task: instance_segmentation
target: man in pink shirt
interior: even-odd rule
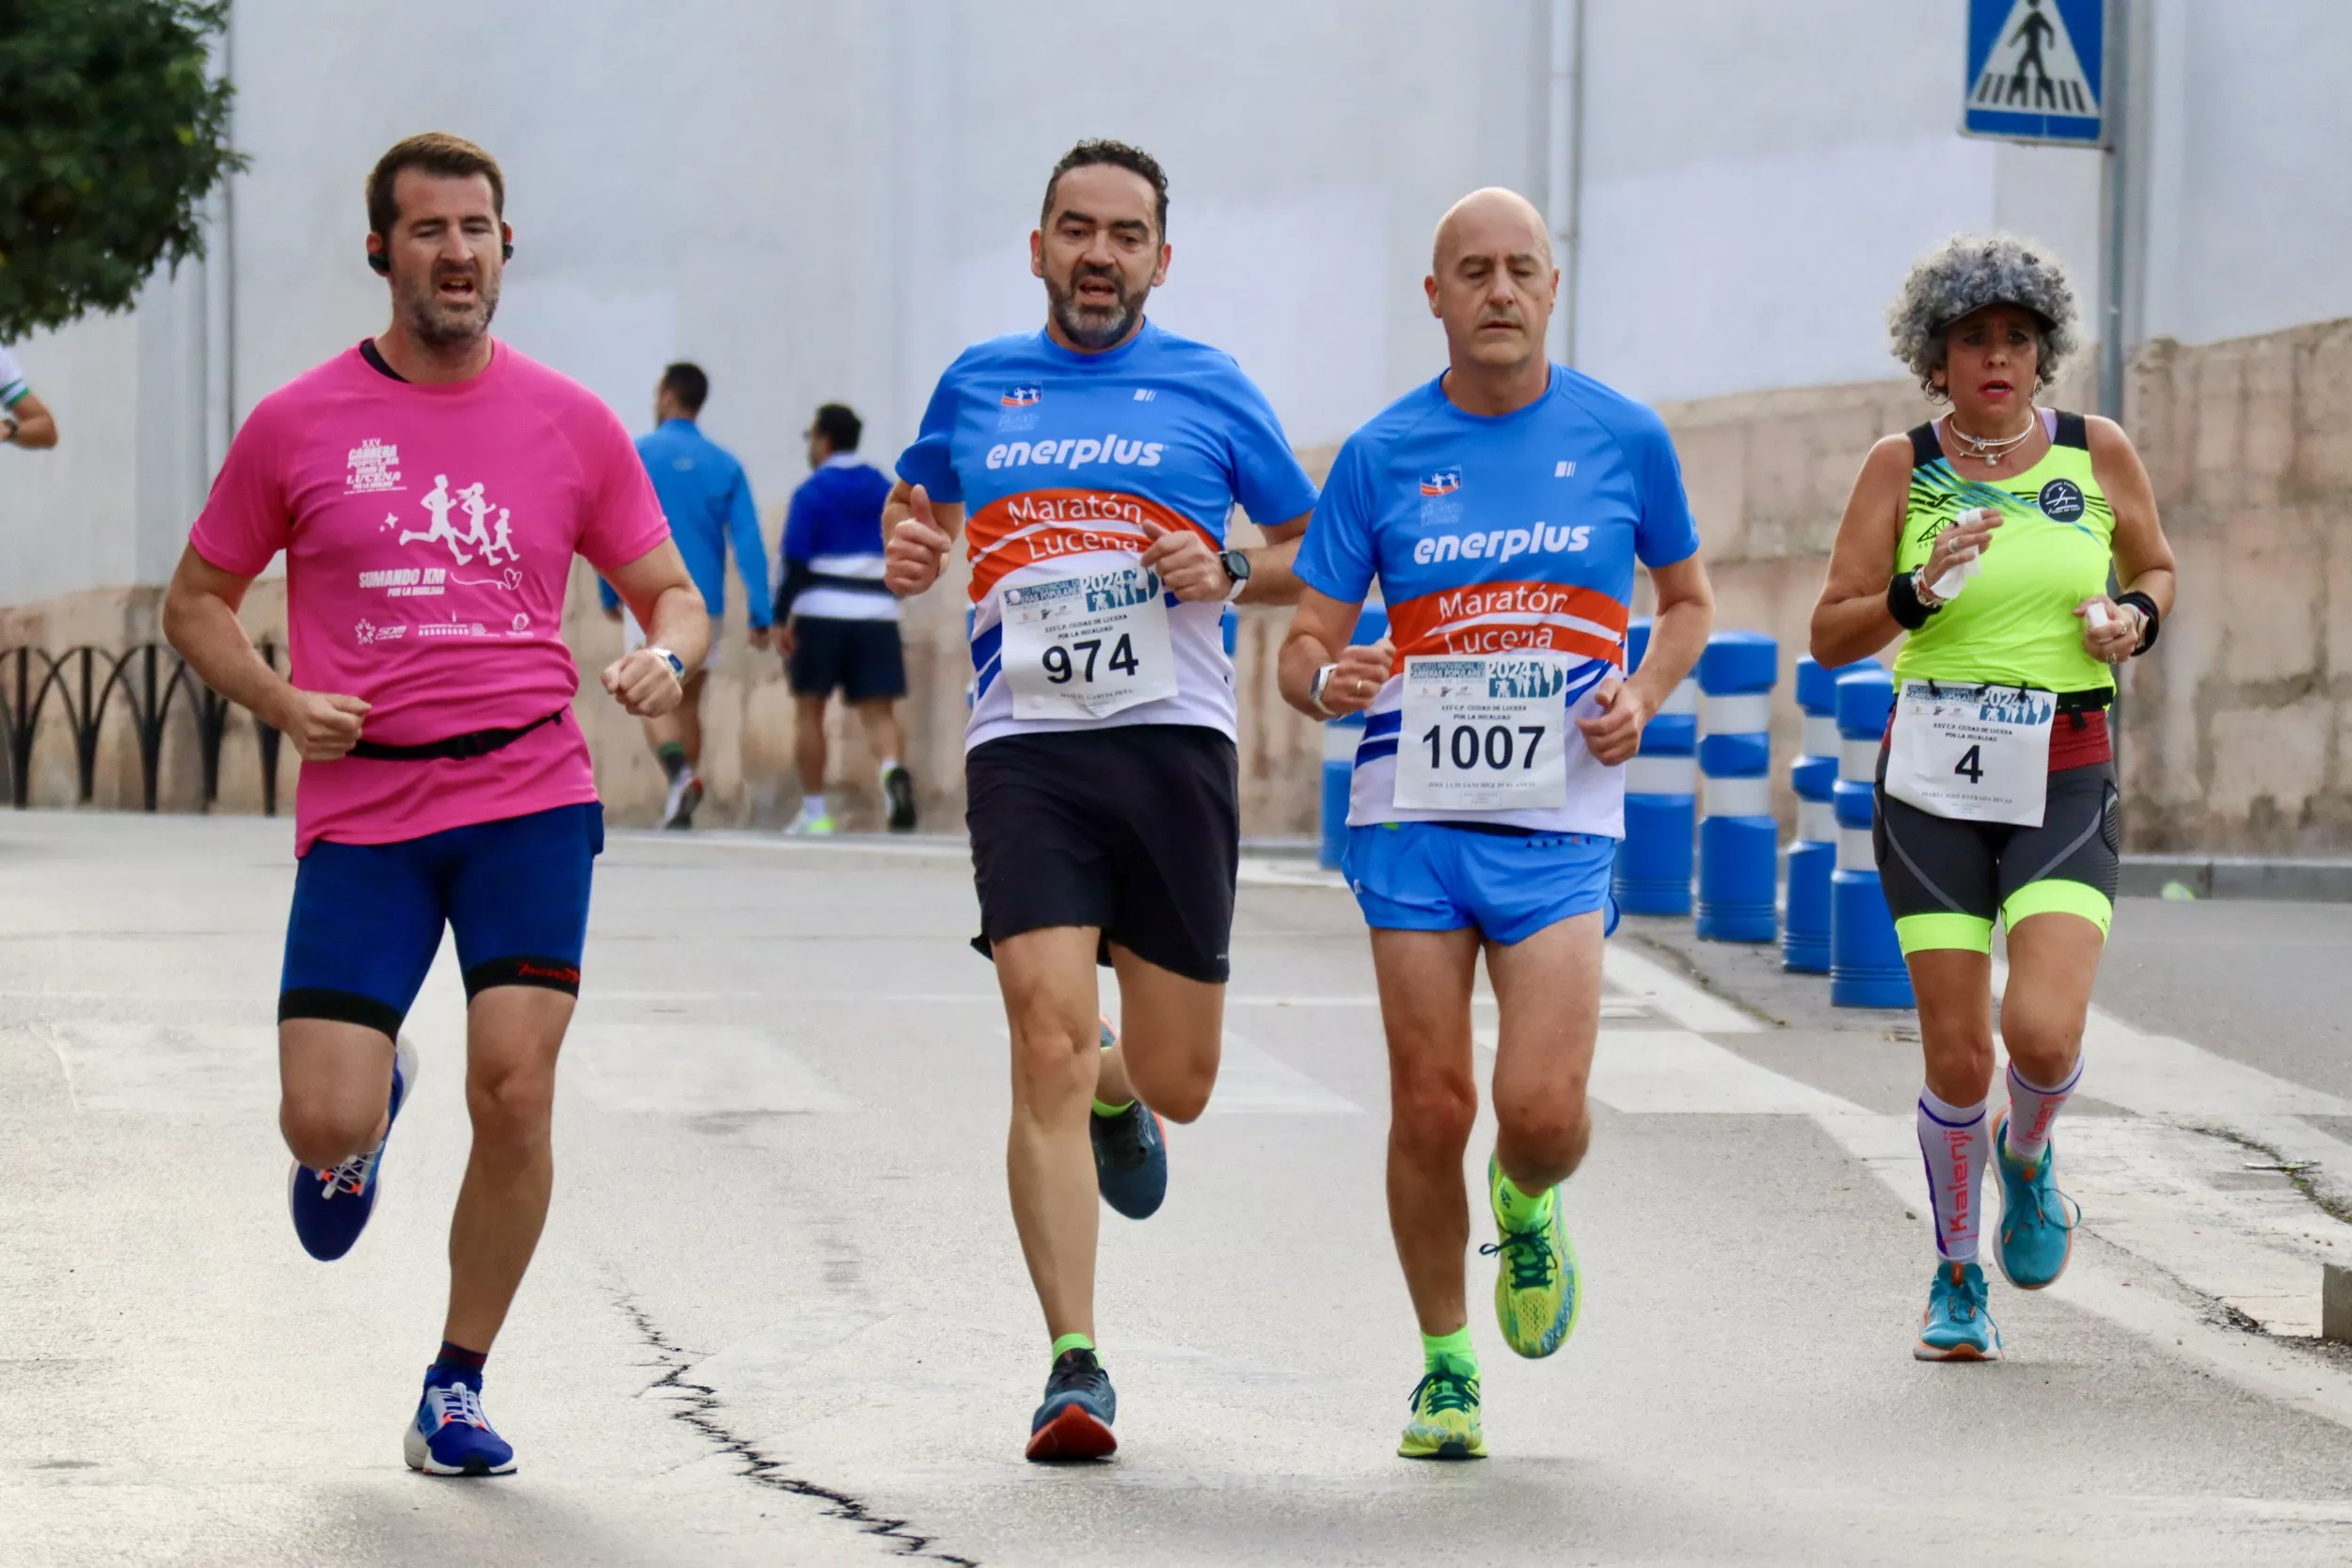
[[[416,1081],[415,1051],[398,1032],[450,926],[469,995],[467,1087],[474,1144],[453,1217],[446,1333],[404,1445],[408,1465],[436,1475],[508,1473],[515,1455],[482,1414],[482,1367],[537,1243],[551,1191],[550,1123],[555,1061],[577,998],[593,859],[603,840],[588,747],[569,713],[580,679],[560,630],[572,555],[584,555],[651,630],[650,644],[605,669],[602,685],[633,716],[667,713],[707,649],[707,616],[624,427],[593,394],[488,336],[513,235],[502,220],[503,175],[487,152],[454,136],[428,134],[391,148],[370,176],[368,263],[389,281],[392,325],[262,400],[238,433],[165,600],[166,635],[211,687],[288,735],[299,752],[295,886],[278,1006],[283,1132],[295,1158],[289,1196],[299,1240],[323,1260],[350,1250],[373,1208],[385,1138]],[[262,662],[236,619],[246,588],[281,550],[286,556],[291,679]]]

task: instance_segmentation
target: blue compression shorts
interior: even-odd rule
[[[602,807],[591,802],[453,829],[406,841],[373,846],[317,841],[300,863],[288,927],[278,1019],[314,1018],[358,1023],[395,1037],[437,952],[445,925],[453,929],[468,1000],[492,987],[522,984],[578,994],[594,859],[603,848]]]
[[[1505,834],[1433,822],[1375,824],[1350,829],[1342,868],[1370,927],[1388,929],[1453,930],[1474,927],[1497,944],[1514,945],[1554,923],[1595,911],[1604,912],[1604,934],[1615,930],[1619,914],[1610,888],[1617,840],[1595,835],[1556,833]]]

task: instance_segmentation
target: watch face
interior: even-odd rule
[[[1220,552],[1220,562],[1229,577],[1236,581],[1245,580],[1250,576],[1250,563],[1246,554],[1240,551],[1230,549]]]

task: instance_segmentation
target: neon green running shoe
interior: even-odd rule
[[[1537,1359],[1554,1353],[1571,1335],[1581,1309],[1581,1273],[1575,1250],[1565,1232],[1557,1188],[1553,1190],[1546,1221],[1535,1230],[1512,1230],[1502,1217],[1500,1186],[1502,1177],[1499,1164],[1489,1160],[1490,1205],[1497,1216],[1499,1242],[1481,1247],[1482,1255],[1501,1255],[1494,1301],[1505,1342],[1519,1355]]]
[[[1398,1451],[1401,1458],[1457,1460],[1486,1457],[1481,1427],[1480,1386],[1477,1376],[1457,1371],[1451,1363],[1442,1361],[1425,1374],[1414,1390],[1409,1406],[1412,1414],[1403,1433]]]

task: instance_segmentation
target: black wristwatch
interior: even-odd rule
[[[1232,584],[1225,597],[1228,603],[1237,599],[1246,588],[1251,573],[1251,563],[1247,554],[1237,549],[1226,549],[1219,552],[1218,559]]]

